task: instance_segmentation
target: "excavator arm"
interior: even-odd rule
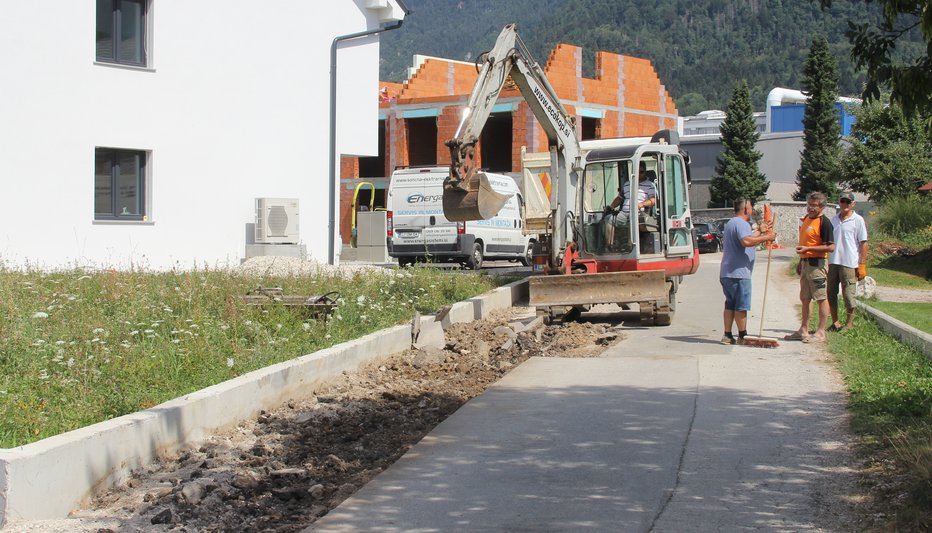
[[[574,121],[559,100],[540,67],[533,59],[518,34],[516,24],[509,24],[502,30],[492,50],[482,57],[483,64],[454,137],[446,142],[451,154],[450,174],[444,183],[444,212],[447,220],[460,221],[484,219],[494,216],[509,198],[494,191],[485,176],[476,166],[476,143],[510,75],[546,133],[551,154],[551,175],[555,177],[550,199],[553,223],[560,243],[566,237],[563,213],[570,209],[575,190],[576,174],[580,169],[580,149],[576,134]]]

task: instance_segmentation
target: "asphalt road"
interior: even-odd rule
[[[621,313],[626,338],[595,359],[532,358],[442,423],[395,464],[306,531],[808,531],[845,531],[848,509],[845,498],[853,485],[843,386],[819,346],[781,341],[778,349],[720,345],[722,297],[717,279],[720,254],[702,255],[700,271],[681,286],[673,326],[641,328],[634,313]],[[794,329],[798,321],[796,282],[784,274],[790,254],[779,250],[773,258],[763,336],[780,337]],[[759,252],[750,332],[758,334],[767,255]],[[589,313],[587,320],[617,321],[618,317]]]

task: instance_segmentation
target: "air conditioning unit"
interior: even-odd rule
[[[299,240],[299,217],[298,198],[256,198],[255,243],[260,244],[297,244]]]

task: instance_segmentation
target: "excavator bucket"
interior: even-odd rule
[[[503,194],[494,190],[485,173],[478,172],[456,184],[450,180],[445,181],[442,200],[444,213],[447,220],[456,222],[488,219],[494,217],[501,209],[512,195]]]

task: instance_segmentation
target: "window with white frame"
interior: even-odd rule
[[[143,151],[106,148],[96,148],[95,153],[95,220],[135,220],[139,221],[147,219],[145,196],[147,177],[146,173],[147,153]]]
[[[96,51],[96,61],[137,66],[147,66],[147,22],[148,0],[97,0]]]

